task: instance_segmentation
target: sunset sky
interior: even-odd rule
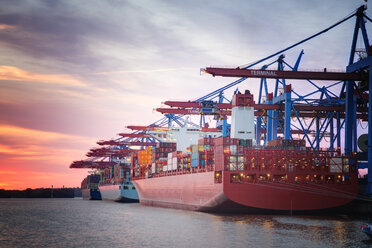
[[[88,170],[68,169],[71,161],[85,159],[85,153],[100,139],[110,139],[120,132],[128,132],[126,125],[145,125],[160,119],[161,115],[152,110],[167,100],[193,100],[233,81],[228,78],[214,78],[208,75],[200,75],[200,68],[212,65],[237,66],[256,61],[307,37],[335,23],[352,12],[366,2],[357,0],[289,0],[283,1],[263,0],[201,1],[91,0],[87,1],[1,0],[0,8],[0,189],[18,189],[42,187],[77,187]],[[345,69],[348,59],[355,19],[352,19],[335,29],[286,53],[286,61],[293,64],[301,50],[306,51],[300,67],[306,69],[320,69],[324,68]],[[254,93],[258,92],[258,81],[252,79],[241,85],[242,89],[249,88]],[[299,84],[292,86],[299,91],[307,91]],[[371,17],[371,9],[366,12]]]

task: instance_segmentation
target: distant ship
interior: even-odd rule
[[[133,179],[141,204],[146,205],[212,212],[245,213],[282,213],[297,212],[306,213],[321,210],[327,210],[344,205],[355,199],[358,191],[358,184],[356,158],[354,154],[347,156],[335,151],[318,151],[305,147],[305,140],[288,140],[280,139],[269,142],[268,146],[254,145],[254,129],[253,94],[235,94],[232,103],[231,137],[206,137],[199,139],[198,144],[191,145],[184,151],[176,151],[179,143],[187,140],[187,136],[181,137],[173,143],[166,142],[158,143],[157,147],[132,154],[131,162]],[[148,160],[150,153],[152,158]]]
[[[100,176],[96,174],[92,174],[90,175],[89,175],[82,181],[81,186],[82,195],[83,199],[92,200],[100,200],[102,199],[100,191],[98,187],[98,184],[100,180]]]

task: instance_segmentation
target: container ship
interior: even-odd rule
[[[131,180],[130,174],[131,168],[130,157],[123,157],[119,158],[111,158],[110,161],[96,161],[92,160],[74,161],[70,166],[70,168],[91,168],[95,170],[88,172],[90,173],[81,183],[81,187],[83,199],[96,200],[111,200],[119,202],[139,202],[138,194]]]
[[[355,154],[344,156],[339,151],[321,150],[314,150],[307,147],[304,140],[291,140],[279,139],[270,141],[267,145],[255,145],[253,95],[248,92],[247,94],[234,94],[232,102],[230,137],[222,137],[221,133],[212,135],[201,132],[197,144],[189,144],[191,140],[186,132],[173,142],[159,142],[156,147],[131,153],[131,169],[132,179],[142,205],[174,208],[210,212],[243,213],[307,213],[317,211],[330,210],[348,203],[357,197],[358,188],[357,167]],[[177,147],[186,148],[178,151]]]
[[[102,199],[100,189],[99,191],[98,184],[100,180],[100,176],[96,174],[90,174],[92,175],[88,175],[81,183],[81,187],[82,195],[83,199],[92,200],[100,200]]]

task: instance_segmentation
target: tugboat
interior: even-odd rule
[[[114,184],[105,184],[99,185],[99,189],[101,193],[103,201],[104,200],[112,200],[117,202],[132,203],[138,203],[139,201],[138,195],[136,189],[129,177],[129,178],[125,178],[121,184],[120,185]]]
[[[139,202],[139,198],[136,190],[135,187],[130,179],[131,178],[126,178],[121,185],[120,190],[121,188],[121,202],[130,203],[137,203]]]
[[[361,227],[361,231],[366,234],[369,238],[372,238],[372,233],[371,226],[370,224],[366,224]]]

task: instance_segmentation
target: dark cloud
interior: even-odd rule
[[[152,9],[142,3],[136,4],[126,1],[110,1],[106,2],[92,1],[90,5],[69,2],[55,1],[31,1],[31,3],[11,4],[0,9],[0,24],[16,25],[19,29],[11,30],[0,30],[0,42],[17,51],[21,52],[22,56],[28,56],[44,66],[44,71],[48,71],[47,68],[57,72],[78,74],[93,85],[106,88],[121,87],[104,76],[90,75],[91,72],[140,69],[147,66],[154,68],[161,66],[169,67],[184,66],[187,61],[191,61],[195,58],[194,54],[203,55],[203,50],[189,44],[189,40],[180,38],[176,36],[177,28],[184,27],[181,19],[179,24],[172,23],[175,18],[158,23],[159,18],[165,18],[178,8],[164,5],[162,10]],[[186,31],[191,37],[193,34],[193,27]],[[119,48],[120,54],[112,54],[114,50]],[[106,47],[113,50],[105,52]],[[19,56],[18,63],[23,59]]]
[[[0,11],[0,24],[16,25],[18,29],[10,31],[4,30],[1,31],[0,41],[15,49],[19,50],[37,59],[48,59],[78,65],[78,70],[84,69],[89,70],[102,67],[104,56],[97,57],[91,52],[96,48],[91,46],[91,42],[103,43],[107,41],[126,43],[136,43],[132,40],[135,35],[126,35],[127,30],[121,30],[121,27],[126,27],[121,23],[110,20],[110,14],[114,7],[114,3],[111,5],[104,5],[102,10],[95,13],[91,13],[94,9],[88,7],[84,8],[80,5],[75,5],[63,4],[59,1],[38,1],[38,5],[26,6],[15,10],[9,7],[12,11],[7,11],[7,7],[3,6],[2,11]],[[129,5],[119,7],[129,9]],[[25,12],[27,6],[31,9]]]
[[[1,36],[0,41],[38,59],[51,59],[77,65],[70,70],[87,71],[98,68],[103,70],[114,67],[129,67],[136,63],[130,56],[127,61],[125,51],[142,50],[147,48],[151,49],[154,63],[158,63],[166,57],[175,64],[182,59],[187,61],[191,56],[208,56],[207,52],[212,44],[200,44],[196,46],[189,41],[203,33],[215,38],[216,43],[223,43],[232,39],[246,45],[267,42],[279,42],[285,39],[292,40],[301,33],[301,25],[305,29],[314,22],[307,13],[312,9],[316,7],[320,17],[324,15],[332,4],[325,5],[322,1],[289,1],[273,3],[272,1],[233,1],[227,5],[225,1],[207,1],[202,4],[198,1],[163,1],[159,2],[127,1],[90,1],[88,6],[80,2],[46,1],[17,2],[9,5],[3,5],[0,11],[0,23],[14,25],[18,25],[21,29],[10,32],[0,31]],[[121,59],[106,54],[101,50],[100,44],[122,47]],[[343,13],[353,10],[354,4],[347,5],[334,4],[334,10],[346,9]],[[180,31],[189,34],[181,37],[176,36]],[[290,31],[294,25],[298,26],[296,33]],[[138,57],[139,62],[143,62],[144,57]],[[101,51],[99,56],[94,52]],[[316,21],[319,16],[313,16]],[[216,54],[225,51],[219,50]]]
[[[11,32],[4,32],[1,36],[1,42],[5,43],[14,48],[37,59],[52,59],[57,61],[66,62],[83,65],[88,64],[94,67],[99,61],[90,56],[83,39],[88,29],[95,30],[91,23],[78,22],[72,18],[61,16],[51,16],[34,15],[14,15],[4,14],[0,16],[0,23],[16,25],[20,28]]]
[[[327,12],[332,5],[338,13],[347,14],[353,10],[355,3],[351,4],[336,5],[337,1],[326,4],[319,0],[313,1],[287,1],[275,2],[267,0],[261,1],[232,1],[228,4],[224,1],[207,1],[202,4],[198,1],[123,1],[119,0],[103,1],[89,1],[89,4],[81,1],[9,1],[0,3],[0,24],[16,25],[20,29],[10,30],[0,30],[0,42],[20,52],[26,57],[32,57],[36,63],[44,61],[42,70],[54,69],[51,73],[73,73],[83,81],[95,87],[113,89],[122,92],[129,92],[130,88],[126,84],[140,84],[148,87],[153,81],[158,87],[153,90],[149,87],[140,93],[164,95],[161,88],[163,80],[173,81],[180,85],[188,85],[186,80],[195,81],[194,77],[175,72],[166,75],[142,74],[129,74],[115,78],[110,75],[94,74],[94,72],[125,70],[139,70],[225,64],[224,59],[231,61],[235,60],[242,64],[252,62],[251,54],[266,56],[312,34],[321,29],[311,23],[315,20],[324,22],[323,28],[334,22],[323,14]],[[35,127],[36,122],[28,123],[32,118],[39,120],[38,127],[46,131],[53,127],[64,128],[69,131],[85,130],[87,134],[89,129],[78,129],[75,125],[90,126],[97,114],[82,107],[57,101],[48,102],[48,108],[41,103],[33,103],[28,107],[13,105],[0,105],[0,113],[21,126]],[[89,88],[76,89],[65,86],[65,90],[91,96],[94,90]],[[324,49],[318,49],[318,53],[326,54],[328,58],[336,59]],[[17,61],[23,59],[9,57],[2,61],[5,65],[7,59]],[[33,93],[32,86],[26,86],[22,89]],[[39,96],[50,98],[47,92]],[[313,11],[314,7],[319,7],[319,13]],[[309,9],[314,16],[308,16]],[[69,115],[57,115],[65,112]],[[103,49],[113,49],[108,52]],[[230,54],[236,54],[237,59]]]

